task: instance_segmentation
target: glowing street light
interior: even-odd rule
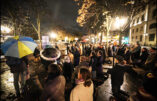
[[[116,20],[114,25],[116,28],[120,28],[127,22],[127,18],[122,18],[116,17],[116,19],[114,20]]]
[[[120,30],[121,33],[123,30],[123,28],[127,21],[127,17],[120,17],[122,18],[116,17],[114,25],[114,27]],[[119,32],[119,44],[121,44],[121,34]]]
[[[101,33],[99,33],[99,38],[101,35]]]
[[[56,38],[57,36],[58,35],[54,32],[51,32],[50,35],[51,38]]]
[[[68,38],[66,35],[65,39],[65,43],[68,39]]]
[[[11,29],[9,27],[5,26],[1,26],[1,32],[4,33],[10,33],[11,31]]]
[[[78,39],[76,36],[75,40],[77,41]]]

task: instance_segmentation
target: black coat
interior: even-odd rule
[[[100,57],[97,57],[96,70],[98,74],[102,74],[103,70],[102,66],[103,64],[103,56],[98,56]]]
[[[118,55],[123,56],[125,51],[125,50],[124,46],[123,48],[119,48],[117,54]]]
[[[72,63],[68,63],[67,62],[63,63],[63,75],[65,76],[66,80],[69,79],[71,79],[72,74],[73,70],[73,66]]]
[[[74,66],[80,65],[79,64],[80,60],[80,54],[78,50],[77,50],[73,53],[74,57]]]
[[[89,66],[93,67],[92,68],[92,71],[95,71],[96,69],[97,61],[97,57],[96,56],[92,56],[90,61]]]
[[[16,73],[23,72],[27,69],[28,61],[25,57],[24,57],[20,59],[19,58],[9,57],[7,55],[6,60],[7,58],[6,63],[10,68],[11,72],[12,73]]]
[[[135,48],[132,52],[132,59],[134,62],[135,59],[139,59],[140,58],[141,46],[139,46]]]
[[[115,67],[114,67],[107,72],[110,74],[111,74],[111,81],[112,85],[122,85],[123,83],[123,81],[124,73],[128,71],[131,67],[131,66],[126,65],[116,64]]]
[[[147,61],[148,55],[149,55],[147,51],[146,51],[142,52],[142,53],[140,57],[141,63],[145,63],[146,59]]]
[[[128,62],[129,62],[131,54],[132,53],[128,50],[124,55],[124,59]]]

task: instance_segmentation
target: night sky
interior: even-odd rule
[[[49,8],[52,14],[53,15],[48,18],[45,17],[44,20],[46,21],[43,21],[44,25],[50,27],[50,29],[52,24],[55,25],[60,25],[67,29],[70,29],[68,30],[72,29],[80,31],[82,31],[82,28],[80,28],[76,21],[77,17],[77,15],[78,7],[74,1],[75,0],[47,0],[48,8],[48,10]],[[45,20],[50,19],[47,21]]]

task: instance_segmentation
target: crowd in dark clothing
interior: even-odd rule
[[[92,97],[94,92],[93,87],[94,79],[99,79],[103,78],[104,74],[103,69],[103,64],[105,63],[109,63],[109,57],[113,57],[116,59],[114,67],[111,69],[109,69],[107,73],[111,75],[111,78],[112,92],[114,96],[119,96],[117,95],[120,91],[121,92],[120,88],[123,83],[124,72],[125,73],[129,71],[130,71],[135,73],[132,68],[134,67],[138,67],[143,69],[150,73],[152,73],[152,77],[156,79],[157,58],[156,48],[152,48],[149,50],[146,48],[141,48],[140,44],[138,42],[137,44],[133,46],[121,45],[112,45],[110,42],[110,46],[98,44],[97,45],[91,44],[85,44],[78,43],[70,45],[72,44],[67,45],[67,54],[62,55],[57,45],[56,44],[54,48],[46,48],[40,52],[37,48],[35,51],[33,60],[40,58],[40,60],[37,60],[36,63],[41,64],[45,70],[44,72],[46,75],[41,79],[45,79],[44,80],[40,80],[40,75],[39,73],[35,73],[35,75],[39,75],[34,77],[34,82],[39,82],[35,85],[39,86],[41,92],[39,97],[38,100],[43,101],[93,101]],[[11,58],[7,57],[7,62],[6,62],[11,69],[12,73],[14,73],[13,71],[14,67],[18,68],[18,73],[19,73],[30,70],[26,66],[31,65],[26,57],[22,58],[20,63],[25,63],[25,66],[21,66],[16,63],[16,67],[9,64],[9,59]],[[88,58],[87,65],[81,66],[80,65],[82,61],[81,59],[82,57],[86,57]],[[88,92],[84,94],[89,97],[85,97],[88,99],[82,98],[85,96],[80,93],[84,88]],[[17,87],[17,84],[18,80],[14,79],[14,81],[16,81],[15,87],[18,97],[20,93]],[[25,68],[23,69],[25,70],[19,70],[21,69],[17,67],[19,66]],[[147,89],[146,85],[150,85],[146,83],[145,85],[145,89]],[[85,70],[81,70],[81,68],[86,68]],[[37,68],[41,67],[39,66],[39,64]],[[32,66],[32,68],[36,68],[34,67]],[[29,80],[31,77],[27,79]],[[150,91],[151,93],[151,90],[147,90]],[[132,100],[135,101],[137,100]]]

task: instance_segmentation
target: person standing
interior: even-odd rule
[[[113,68],[108,70],[108,73],[111,74],[111,78],[112,92],[115,97],[118,97],[119,94],[123,92],[121,91],[120,88],[123,83],[123,81],[124,73],[128,71],[129,69],[130,71],[131,66],[127,65],[126,66],[126,62],[122,56],[116,56],[117,63],[116,64]]]
[[[102,51],[99,50],[97,54],[97,60],[96,69],[97,77],[99,78],[100,77],[101,79],[103,72],[103,67],[102,69],[103,61],[103,55]]]
[[[78,48],[76,47],[75,46],[75,51],[73,52],[74,58],[74,67],[79,65],[80,59],[80,53]]]
[[[146,61],[149,55],[148,50],[146,48],[142,48],[142,54],[141,54],[137,64],[135,64],[141,68],[143,68]]]
[[[53,63],[56,64],[57,64],[57,60],[60,58],[61,54],[61,53],[58,49],[54,48],[45,48],[45,49],[40,51],[41,62],[44,66],[47,71],[48,69],[49,64]]]
[[[64,58],[63,69],[63,74],[65,77],[66,81],[70,81],[72,76],[73,69],[73,65],[72,64],[69,56],[65,56]]]
[[[127,64],[130,64],[130,60],[131,54],[129,46],[128,48],[127,46],[124,53],[124,57],[123,55],[125,62],[126,60]]]
[[[6,63],[10,68],[12,74],[13,72],[14,84],[15,89],[16,93],[16,96],[19,97],[21,96],[21,93],[23,93],[23,89],[25,84],[25,80],[26,82],[25,77],[27,75],[25,75],[27,71],[28,63],[28,61],[26,57],[21,58],[21,59],[13,57],[6,56]],[[20,87],[21,86],[22,91],[20,94]],[[19,77],[21,77],[21,81],[19,81]]]
[[[133,62],[133,63],[135,67],[135,64],[140,57],[141,49],[141,47],[138,41],[131,52],[132,53],[131,58]]]
[[[63,75],[62,74],[62,69],[59,65],[55,64],[50,64],[48,67],[48,76],[46,82],[44,86],[44,89],[41,96],[41,101],[65,101],[64,95],[65,89],[66,80],[65,79]]]
[[[151,71],[155,69],[156,67],[157,69],[157,48],[153,47],[151,47],[150,51],[149,49],[150,54],[146,60],[145,65],[145,70],[147,70]]]
[[[78,73],[78,79],[76,80],[76,84],[77,84],[75,88],[71,91],[70,97],[70,101],[93,101],[93,92],[94,88],[93,83],[91,79],[91,75],[88,69],[84,68],[79,67],[81,68],[80,69]]]
[[[92,54],[89,65],[90,66],[92,67],[92,78],[96,78],[96,70],[97,58],[95,52],[92,52]]]

